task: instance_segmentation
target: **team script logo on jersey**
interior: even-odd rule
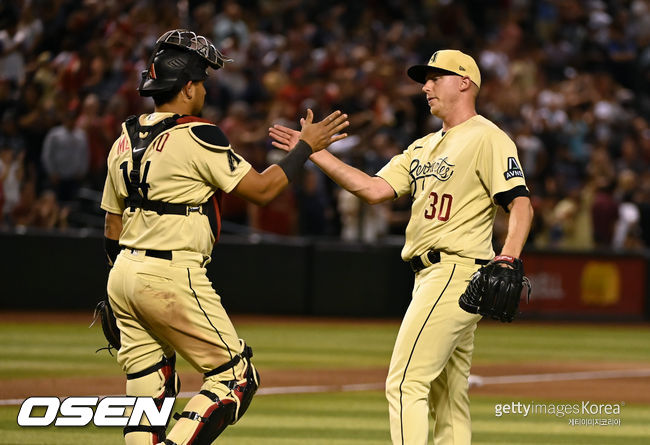
[[[421,189],[424,190],[424,180],[428,177],[433,177],[441,181],[446,181],[450,179],[453,174],[453,168],[455,165],[448,162],[446,157],[442,157],[432,162],[430,161],[423,163],[417,158],[412,160],[410,165],[409,174],[411,178],[410,182],[412,191],[414,196],[418,189],[418,181],[421,180]]]
[[[508,169],[504,174],[505,179],[507,180],[511,179],[515,177],[523,177],[523,173],[517,162],[517,160],[513,157],[508,157]]]

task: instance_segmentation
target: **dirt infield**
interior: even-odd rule
[[[623,401],[627,403],[650,403],[650,377],[622,377],[601,379],[563,380],[559,375],[557,380],[520,383],[491,384],[471,387],[470,394],[478,394],[518,398],[565,400],[584,400],[610,402]],[[40,396],[105,395],[122,394],[124,390],[124,379],[120,377],[79,377],[73,378],[10,379],[0,381],[0,399],[20,399],[36,394]],[[262,388],[306,386],[328,386],[337,387],[354,384],[375,384],[379,387],[385,379],[386,369],[365,369],[291,370],[262,370]],[[551,375],[561,373],[610,370],[627,371],[637,369],[648,369],[640,365],[604,364],[593,364],[530,363],[526,364],[508,365],[504,364],[473,366],[472,374],[484,377],[494,376],[529,375]],[[196,373],[181,373],[182,391],[198,391],[201,385],[201,376]]]
[[[472,387],[469,393],[514,398],[564,400],[584,400],[610,402],[624,401],[628,403],[650,403],[650,365],[641,363],[589,362],[526,362],[476,365],[472,367],[472,375],[484,377],[486,385]],[[21,399],[35,394],[58,396],[124,394],[124,377],[75,377],[71,378],[0,379],[0,399]],[[342,385],[361,384],[374,384],[380,388],[386,377],[386,368],[374,368],[362,369],[343,369],[297,370],[260,369],[263,388],[307,386],[332,386],[334,390]],[[91,316],[86,313],[5,313],[0,314],[0,322],[35,322],[40,323],[87,322]],[[198,391],[201,385],[201,376],[196,373],[181,373],[182,391],[187,392]],[[251,317],[234,317],[236,322],[303,322],[295,318],[274,319]],[[527,383],[518,383],[513,379],[506,383],[498,383],[492,376],[529,376]],[[305,319],[304,322],[312,323],[326,320]],[[645,370],[649,372],[639,372],[637,376],[632,376],[635,370]],[[612,371],[603,378],[601,371]],[[585,373],[576,377],[566,373]],[[378,321],[360,321],[370,324]]]

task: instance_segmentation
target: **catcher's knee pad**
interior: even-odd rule
[[[201,391],[189,401],[182,413],[173,415],[178,421],[170,433],[166,443],[168,445],[183,443],[190,445],[209,445],[224,431],[227,426],[235,423],[241,418],[248,408],[259,385],[259,374],[251,363],[252,351],[250,347],[244,345],[244,351],[227,363],[205,374],[205,382]],[[238,365],[242,361],[244,365],[243,378],[226,381],[214,380],[216,376]]]
[[[154,365],[139,372],[127,374],[126,392],[128,396],[143,397],[152,397],[157,407],[160,409],[166,397],[174,397],[180,392],[180,380],[176,372],[175,367],[176,355],[169,358],[163,357],[161,361]],[[165,426],[154,427],[147,425],[138,425],[124,427],[124,434],[127,445],[144,444],[156,444],[165,440]]]
[[[235,396],[239,401],[238,408],[233,423],[237,422],[245,413],[252,401],[253,397],[258,389],[260,380],[259,375],[252,362],[251,359],[253,355],[252,350],[249,346],[244,345],[244,350],[241,355],[246,365],[246,369],[242,380],[237,381],[223,382],[230,388],[231,388]]]
[[[231,361],[204,374],[205,378],[203,389],[217,393],[222,394],[221,399],[231,399],[236,403],[237,407],[234,418],[232,422],[234,424],[241,418],[248,408],[259,386],[259,374],[252,363],[251,359],[253,355],[252,349],[241,340],[243,351],[235,357]],[[241,361],[241,365],[237,372],[238,378],[230,380],[215,380],[216,376],[223,375],[223,372],[240,364]],[[222,393],[223,389],[227,392]]]

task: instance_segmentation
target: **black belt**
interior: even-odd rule
[[[415,256],[408,261],[414,273],[416,273],[423,269],[427,267],[422,260],[421,256]],[[441,256],[439,251],[429,250],[426,254],[428,259],[432,265],[441,261]],[[489,263],[489,260],[479,259],[475,259],[474,262],[479,265],[484,265]]]
[[[172,251],[168,250],[163,251],[159,250],[146,250],[145,252],[145,256],[146,256],[167,260],[172,260]]]
[[[193,212],[198,212],[201,214],[207,214],[208,208],[208,202],[202,204],[194,205],[171,203],[160,201],[156,201],[141,199],[143,198],[132,199],[128,196],[125,200],[125,207],[131,207],[132,212],[136,208],[141,208],[145,210],[155,211],[159,214],[188,215]]]
[[[167,260],[172,260],[172,251],[168,250],[151,250],[147,249],[146,251],[145,249],[145,256],[157,258]],[[138,249],[129,249],[127,250],[131,250],[132,253]]]

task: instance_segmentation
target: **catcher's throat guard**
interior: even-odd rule
[[[142,77],[138,90],[141,96],[149,96],[170,91],[179,88],[189,81],[202,81],[208,77],[207,68],[210,67],[216,70],[223,67],[225,63],[232,61],[217,50],[213,44],[206,38],[191,31],[183,29],[177,29],[165,32],[156,42],[147,65],[148,69],[141,72]]]
[[[527,287],[527,300],[530,300],[531,286],[530,281],[524,275],[523,262],[517,258],[502,255],[496,257],[489,263],[481,268],[473,274],[465,291],[459,298],[459,306],[468,313],[477,314],[504,322],[512,322],[517,315],[523,287]]]

